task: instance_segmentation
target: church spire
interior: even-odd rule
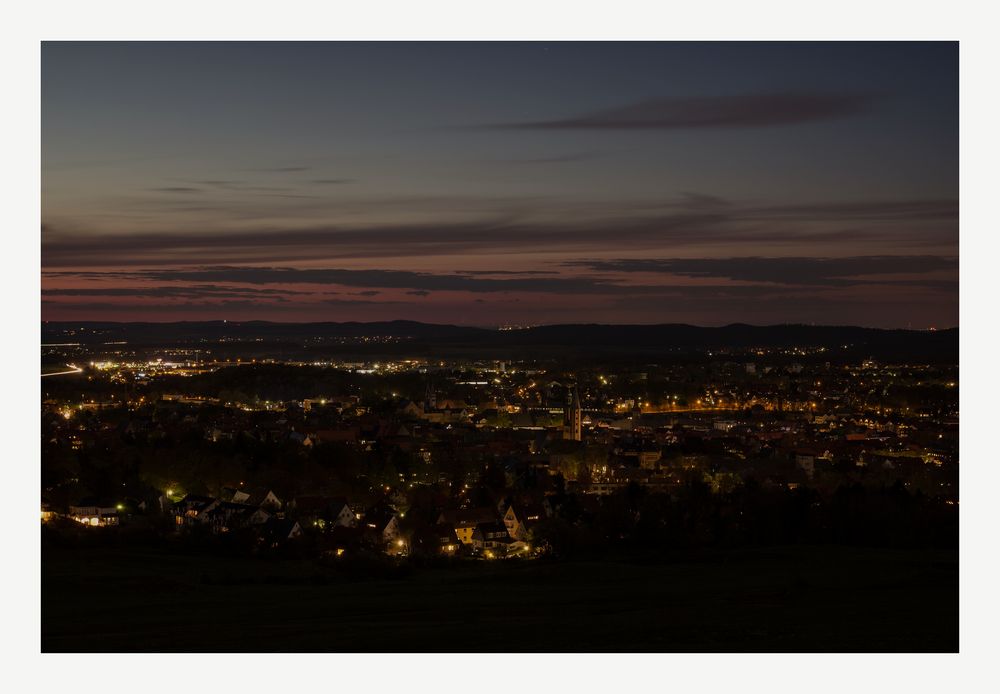
[[[567,396],[563,430],[564,438],[569,440],[582,441],[582,412],[580,400],[576,384],[567,390]]]
[[[424,407],[425,413],[436,409],[436,392],[433,385],[433,381],[428,380],[425,392],[425,398]]]

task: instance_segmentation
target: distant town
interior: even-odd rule
[[[304,341],[297,356],[271,357],[288,342],[241,337],[136,346],[127,340],[86,339],[89,331],[65,328],[42,347],[42,523],[60,533],[147,532],[180,543],[214,543],[250,555],[283,553],[346,561],[359,555],[394,560],[527,560],[609,550],[827,542],[949,546],[956,541],[958,494],[958,365],[846,357],[833,346],[817,344],[707,348],[643,358],[593,355],[500,358],[364,356],[410,340],[396,334],[358,334],[337,340],[354,354],[324,355]]]
[[[571,28],[580,11],[551,12],[564,41],[434,41],[444,23],[422,6],[416,15],[382,10],[376,22],[434,27],[423,39],[340,41],[261,41],[267,31],[237,32],[246,10],[218,14],[232,41],[42,40],[23,61],[40,88],[40,162],[40,190],[12,196],[32,208],[14,235],[39,224],[38,238],[16,270],[39,265],[39,394],[40,428],[12,428],[39,443],[40,640],[43,653],[450,653],[439,661],[392,657],[381,670],[360,659],[359,682],[426,679],[438,687],[548,686],[516,653],[958,653],[961,587],[989,571],[959,571],[960,473],[960,388],[960,184],[959,42],[907,38],[907,12],[883,12],[898,35],[889,41],[660,41],[648,29],[685,23],[624,11],[644,40],[580,41]],[[538,660],[562,689],[628,687],[629,679],[684,685],[682,660],[621,668]],[[798,688],[819,674],[752,659],[724,671],[691,659],[692,683],[724,676]],[[144,672],[61,670],[70,687],[105,680],[207,685],[204,673],[185,666]],[[244,674],[208,665],[228,686],[289,687],[307,671],[297,666]],[[921,658],[914,668],[887,664],[885,680],[955,683],[951,669]],[[29,588],[15,593],[32,620],[9,630],[19,642],[36,630]],[[340,659],[318,662],[317,676],[353,686]],[[853,22],[838,8],[841,24],[879,34],[873,9]],[[502,684],[471,655],[484,653],[513,674]],[[471,34],[503,27],[493,7]],[[774,18],[755,6],[750,13],[773,35]],[[50,666],[29,681],[58,687]]]

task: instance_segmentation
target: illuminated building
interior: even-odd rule
[[[574,386],[572,389],[567,391],[567,405],[565,410],[563,432],[565,439],[569,440],[578,441],[582,441],[582,412],[577,388]]]

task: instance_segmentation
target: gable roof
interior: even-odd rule
[[[472,527],[484,522],[497,522],[497,514],[495,510],[489,507],[480,507],[471,509],[459,509],[443,511],[438,518],[440,522],[447,523],[455,527]]]

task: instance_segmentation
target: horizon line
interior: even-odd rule
[[[509,323],[484,325],[452,323],[438,323],[404,319],[393,319],[370,321],[337,321],[327,320],[305,321],[279,321],[256,319],[240,320],[218,319],[194,320],[140,320],[126,321],[87,319],[83,320],[42,320],[41,325],[52,324],[83,325],[92,324],[135,325],[212,324],[230,324],[236,325],[251,324],[284,325],[370,325],[394,323],[406,323],[436,327],[453,327],[500,331],[523,330],[551,327],[661,327],[666,326],[705,329],[721,329],[735,327],[766,328],[799,327],[824,328],[851,328],[886,331],[943,332],[960,329],[958,325],[943,327],[884,327],[855,324],[827,324],[795,322],[759,324],[736,322],[719,325],[700,325],[689,323],[665,322],[641,323],[617,323],[583,322],[520,324]]]

